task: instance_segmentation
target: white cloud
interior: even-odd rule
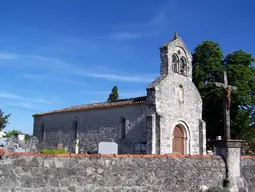
[[[167,12],[169,8],[169,6],[163,6],[165,7],[161,8],[159,12],[156,13],[158,14],[156,14],[150,19],[149,23],[151,26],[160,27],[166,24],[165,23],[165,22],[167,18]]]
[[[68,63],[57,58],[48,58],[39,56],[31,55],[26,56],[32,57],[36,59],[44,60],[43,62],[39,62],[35,66],[33,61],[30,65],[32,68],[43,69],[49,72],[42,74],[30,73],[26,73],[22,74],[23,77],[31,79],[40,80],[44,80],[65,83],[84,85],[88,84],[83,81],[74,79],[73,76],[79,76],[97,78],[109,80],[114,81],[135,82],[148,83],[152,82],[156,76],[154,75],[144,75],[140,74],[128,75],[122,74],[119,72],[108,72],[108,70],[100,68],[102,66],[92,64],[88,65],[84,64],[82,68],[78,65],[72,63]],[[124,38],[136,38],[130,34],[129,34],[121,36]],[[84,70],[84,68],[90,66],[90,67],[91,71],[88,72]]]
[[[91,72],[81,71],[82,72],[77,72],[77,75],[80,75],[88,77],[99,78],[110,80],[118,81],[135,82],[151,82],[155,79],[154,78],[146,76],[138,75],[140,76],[129,76],[121,75],[106,73],[95,73]]]
[[[37,74],[30,74],[24,73],[26,74],[22,74],[23,77],[31,79],[41,79],[45,78],[45,76]]]
[[[50,75],[49,73],[48,75],[32,74],[25,73],[21,75],[24,77],[29,79],[46,80],[50,80],[51,82],[54,81],[64,83],[76,84],[81,85],[86,85],[88,84],[83,81],[80,81],[74,80],[70,78],[65,78],[57,77],[56,75],[52,74]]]
[[[167,2],[160,8],[158,12],[149,19],[147,21],[141,22],[128,23],[123,25],[122,23],[121,25],[114,27],[118,30],[107,37],[110,39],[119,40],[133,40],[141,38],[146,37],[156,36],[159,35],[166,25],[166,23],[169,24],[168,12],[172,12],[170,10],[173,6],[171,8],[170,3],[171,2]]]
[[[36,59],[45,60],[48,58],[36,55],[19,54],[17,53],[10,53],[0,52],[0,60],[5,60],[16,59],[24,57]]]
[[[23,97],[20,96],[13,93],[7,92],[0,92],[0,98],[6,98],[19,100],[23,100]]]
[[[1,93],[0,91],[0,98],[3,98],[17,100],[26,101],[38,103],[50,103],[50,102],[43,99],[38,99],[26,98],[16,94],[15,93],[7,92],[2,91]]]
[[[10,53],[0,53],[0,60],[5,60],[14,59],[18,58],[18,55]]]
[[[117,40],[132,40],[140,38],[142,36],[138,33],[137,33],[133,32],[135,33],[129,32],[115,32],[117,33],[113,33],[110,38]]]
[[[35,108],[35,106],[28,102],[22,102],[20,103],[21,107],[23,107],[31,109]]]

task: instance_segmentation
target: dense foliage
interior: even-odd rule
[[[115,86],[112,88],[112,91],[109,95],[108,100],[107,98],[107,102],[110,102],[115,101],[119,99],[118,88],[119,87]]]
[[[32,136],[28,134],[25,134],[25,141],[26,141],[30,140]]]
[[[237,87],[237,90],[231,92],[231,107],[230,111],[231,117],[231,137],[245,139],[247,140],[252,150],[255,150],[255,126],[254,128],[255,120],[255,110],[254,112],[255,104],[255,69],[253,62],[255,61],[252,55],[242,50],[239,50],[229,54],[224,57],[219,44],[211,41],[205,41],[201,44],[197,45],[193,54],[193,80],[201,95],[203,100],[203,118],[207,124],[207,139],[215,139],[216,136],[223,135],[224,126],[223,115],[223,89],[215,86],[213,82],[223,82],[223,72],[225,69],[228,73],[228,80],[229,84]]]
[[[15,135],[19,134],[19,131],[14,129],[12,130],[7,132],[5,137],[12,137],[10,136]]]
[[[5,128],[8,123],[8,120],[11,114],[5,115],[3,111],[0,109],[0,131],[1,131]]]

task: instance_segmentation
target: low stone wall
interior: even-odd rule
[[[82,191],[80,192],[100,191],[104,192],[109,191],[158,191],[191,192],[189,191],[199,192],[201,186],[205,185],[209,187],[215,187],[222,186],[225,175],[225,165],[223,161],[220,157],[204,156],[180,156],[158,155],[79,155],[60,155],[56,156],[52,155],[28,154],[19,155],[14,153],[8,153],[0,161],[0,181],[1,191],[51,192]]]

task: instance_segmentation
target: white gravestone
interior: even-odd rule
[[[11,136],[8,140],[7,145],[7,151],[10,152],[15,152],[15,150],[17,147],[16,148],[17,142],[17,138],[15,136]]]
[[[100,142],[99,145],[99,149],[98,153],[101,154],[118,154],[118,144],[114,142]]]
[[[37,152],[37,147],[36,146],[38,142],[38,139],[34,136],[30,139],[30,143],[31,149],[30,147],[30,152]]]

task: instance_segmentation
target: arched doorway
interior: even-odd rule
[[[178,154],[184,154],[185,150],[184,152],[185,146],[185,135],[184,131],[181,127],[177,125],[178,126],[175,126],[173,133],[173,139],[172,148],[172,152]]]

